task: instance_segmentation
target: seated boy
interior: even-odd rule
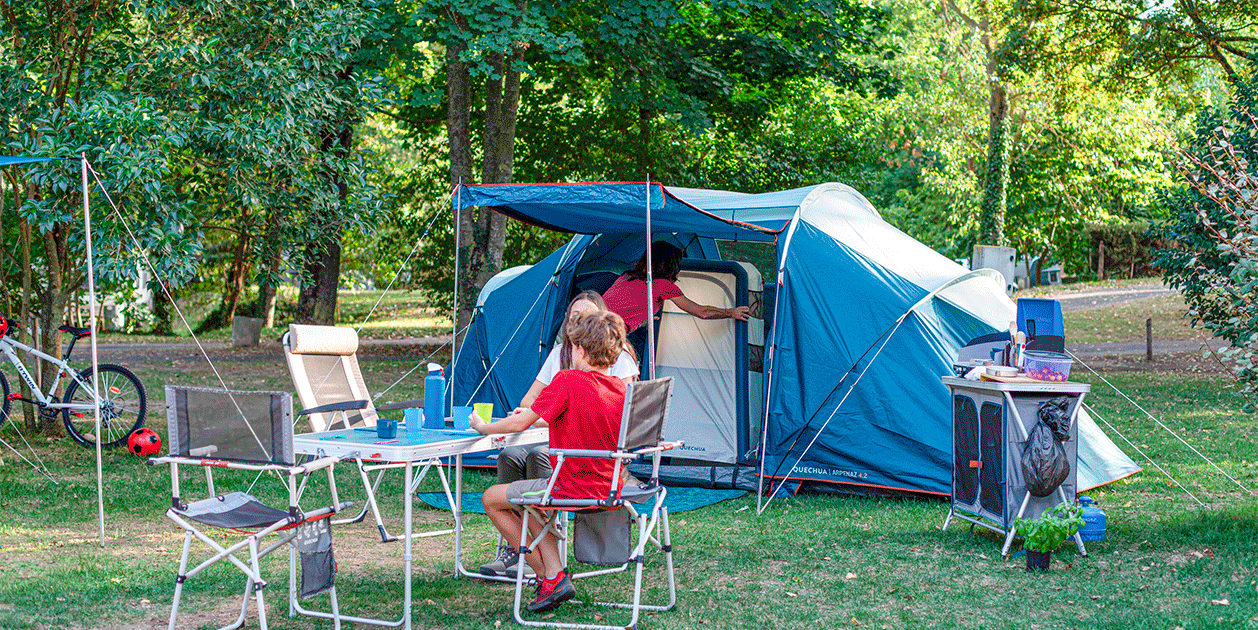
[[[608,369],[618,358],[625,341],[623,322],[619,316],[605,311],[596,311],[581,317],[569,333],[572,344],[572,369],[559,371],[528,409],[521,409],[500,421],[488,424],[473,416],[471,427],[482,433],[510,433],[525,430],[543,418],[549,425],[549,446],[552,450],[569,448],[614,450],[617,445],[626,387],[622,380],[608,374]],[[547,535],[525,559],[541,580],[535,600],[527,606],[533,613],[550,610],[574,596],[575,592],[553,536]],[[565,461],[552,490],[552,496],[559,498],[606,498],[613,479],[614,465],[611,460],[575,458]],[[482,496],[486,513],[507,542],[514,545],[520,539],[523,518],[513,510],[509,499],[527,496],[542,496],[548,484],[548,479],[528,479],[490,487]],[[544,525],[533,520],[531,531],[535,537]]]

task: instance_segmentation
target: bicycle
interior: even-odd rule
[[[30,388],[36,400],[24,398],[18,393],[11,393],[7,379],[0,371],[0,392],[4,393],[0,406],[0,427],[9,417],[12,401],[17,400],[37,407],[42,418],[55,418],[59,411],[67,433],[81,446],[94,449],[96,445],[93,382],[92,368],[88,367],[76,373],[67,362],[77,340],[91,336],[91,329],[63,325],[57,329],[72,336],[63,356],[59,359],[18,341],[13,337],[21,331],[20,323],[0,316],[0,349]],[[101,443],[102,448],[113,448],[125,444],[131,432],[143,426],[146,413],[146,393],[140,380],[127,368],[111,364],[100,364],[97,372],[101,389],[108,394],[99,397],[101,432],[106,439]],[[58,371],[47,392],[42,391],[17,354],[18,349],[56,366]],[[55,394],[63,377],[69,378],[64,396],[60,398]]]

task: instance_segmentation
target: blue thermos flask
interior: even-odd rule
[[[443,373],[442,366],[436,363],[428,363],[428,372],[425,381],[424,428],[433,428],[440,429],[445,427],[444,403],[445,393],[445,379]]]

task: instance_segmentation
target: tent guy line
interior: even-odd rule
[[[1131,396],[1128,396],[1126,392],[1119,389],[1114,385],[1104,376],[1099,375],[1093,368],[1082,361],[1081,358],[1074,356],[1072,352],[1071,356],[1090,372],[1107,385],[1109,386],[1128,402],[1129,402],[1144,414],[1158,426],[1170,434],[1183,445],[1188,446],[1189,450],[1193,451],[1199,458],[1204,459],[1206,464],[1208,464],[1233,483],[1250,494],[1254,494],[1254,492],[1241,483],[1226,472],[1206,456],[1178,435],[1170,427],[1163,424],[1161,420],[1157,419],[1148,411],[1134,400],[1131,400]]]
[[[223,389],[230,392],[231,388],[228,387],[180,308],[170,292],[167,284],[160,275],[148,254],[147,250],[140,244],[131,227],[118,206],[104,186],[100,175],[85,158],[83,163],[86,171],[91,173],[97,186],[112,208],[114,213],[142,259],[150,271],[181,320],[216,378]],[[249,426],[255,440],[263,451],[269,453],[260,436]],[[236,402],[234,397],[228,394],[242,420],[246,420],[245,414]]]
[[[1204,503],[1199,499],[1173,476],[1150,457],[1149,455],[1136,445],[1110,423],[1102,417],[1089,405],[1084,402],[1084,407],[1087,412],[1098,419],[1130,446],[1141,456],[1170,480],[1203,508],[1209,509],[1207,504]]]
[[[879,341],[882,341],[874,355],[859,372],[855,381],[848,389],[822,425],[815,433],[808,445],[804,448],[796,462],[789,468],[787,477],[782,477],[776,488],[771,488],[768,501],[758,507],[758,514],[762,513],[788,480],[790,472],[795,470],[809,450],[824,431],[853,390],[859,383],[864,374],[881,353],[892,336],[911,312],[911,309],[895,321],[893,325],[876,338],[869,346],[844,373],[838,382],[822,400],[820,405],[810,416],[807,422],[795,432],[794,440],[783,454],[789,455],[809,428],[824,405],[842,385]],[[786,460],[785,457],[768,477],[772,479],[776,478]],[[762,466],[761,479],[765,477]],[[762,491],[758,498],[763,499]]]

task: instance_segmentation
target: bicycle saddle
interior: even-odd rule
[[[91,328],[83,328],[63,325],[58,328],[58,330],[71,334],[76,338],[80,338],[91,335]]]

